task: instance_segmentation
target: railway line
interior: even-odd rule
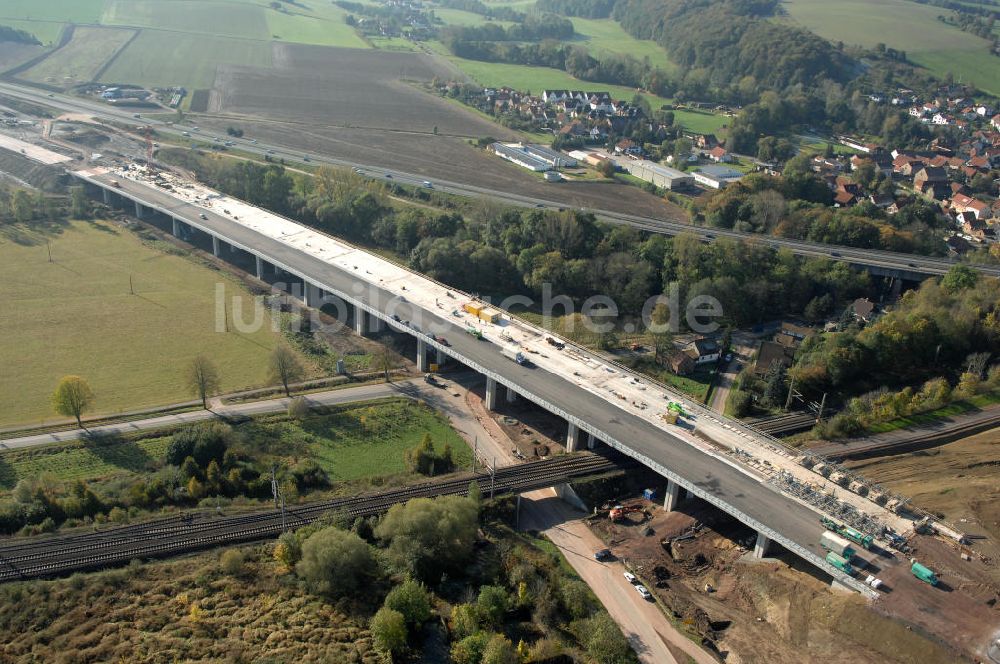
[[[104,568],[137,559],[165,557],[219,546],[272,538],[284,531],[310,524],[328,511],[340,511],[351,517],[368,516],[384,512],[394,505],[414,498],[465,494],[471,481],[478,480],[484,494],[507,495],[553,486],[577,477],[617,470],[619,465],[601,456],[583,453],[499,469],[494,473],[466,473],[444,479],[380,492],[311,503],[292,508],[220,517],[205,514],[176,516],[102,531],[0,543],[0,582],[59,575],[71,572]]]
[[[746,420],[747,424],[758,430],[773,436],[779,437],[806,430],[814,426],[817,422],[815,414],[810,413],[795,412],[791,413],[785,413],[767,417],[750,419]]]

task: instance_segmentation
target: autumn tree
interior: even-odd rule
[[[271,357],[271,370],[270,377],[272,381],[280,382],[287,396],[290,397],[290,384],[302,380],[305,375],[305,369],[292,349],[285,345],[279,345],[274,350]]]
[[[53,405],[56,412],[67,417],[71,416],[76,419],[78,426],[82,428],[81,416],[93,403],[94,395],[86,380],[78,376],[70,375],[62,378],[52,397]]]
[[[219,373],[215,364],[207,356],[199,354],[191,362],[188,368],[186,379],[189,390],[201,400],[204,408],[208,409],[207,398],[219,390],[221,383]]]

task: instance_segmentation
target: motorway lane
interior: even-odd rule
[[[820,257],[859,265],[922,275],[942,275],[956,262],[948,259],[813,243],[722,229],[703,228],[686,223],[591,209],[598,218],[611,223],[626,224],[651,232],[673,235],[691,232],[707,242],[723,237],[739,240],[750,240],[777,248],[785,248],[800,256]],[[167,125],[165,121],[143,118],[135,119],[129,111],[120,111],[102,104],[60,95],[51,98],[40,92],[8,83],[0,83],[0,93],[71,112],[85,112],[96,117],[134,124],[139,122],[154,126],[158,131],[180,137],[184,131],[190,132],[190,126]],[[235,141],[237,149],[262,156],[273,152],[273,156],[303,161],[305,157],[317,164],[359,168],[372,177],[384,178],[388,173],[396,183],[421,187],[425,177],[391,169],[380,168],[307,152],[289,150],[279,146],[251,143],[249,139],[226,139]],[[436,178],[433,183],[436,189],[455,195],[493,198],[516,206],[556,208],[568,203],[530,197]],[[974,265],[985,274],[1000,277],[1000,266]],[[190,136],[210,141],[213,136],[198,131]]]
[[[450,341],[448,352],[474,359],[486,369],[495,372],[566,412],[575,413],[588,424],[684,477],[701,490],[727,503],[820,557],[824,555],[817,543],[823,530],[814,511],[807,506],[777,492],[758,479],[700,450],[563,377],[535,368],[521,366],[503,357],[499,347],[466,334],[464,329],[404,301],[384,289],[365,282],[360,296],[355,295],[359,279],[313,255],[261,234],[211,210],[184,203],[180,204],[168,193],[128,179],[119,179],[121,190],[181,215],[193,225],[200,226],[244,247],[249,247],[329,290],[360,298],[367,304],[383,312],[396,312],[402,319],[415,322],[423,330],[434,329]],[[115,177],[106,175],[94,178],[109,183]]]

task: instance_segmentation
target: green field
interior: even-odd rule
[[[0,18],[0,23],[13,28],[23,30],[33,35],[45,46],[53,46],[57,43],[66,24],[60,21],[50,20],[15,20],[4,18]]]
[[[309,4],[308,9],[303,4],[286,4],[284,11],[267,10],[267,20],[271,38],[286,42],[355,48],[368,48],[368,44],[349,26],[343,21],[347,13],[332,4]]]
[[[102,81],[110,83],[139,82],[146,85],[166,87],[180,85],[192,90],[213,87],[217,64],[243,64],[251,66],[271,66],[271,45],[265,42],[148,30],[144,30],[103,74]]]
[[[438,450],[449,443],[457,468],[471,467],[472,452],[443,416],[426,406],[408,399],[393,399],[335,407],[332,413],[313,415],[302,421],[289,420],[285,415],[267,417],[234,427],[236,432],[256,457],[263,450],[269,450],[292,465],[302,459],[311,459],[324,469],[334,482],[405,473],[404,452],[418,444],[425,434],[429,434]],[[0,489],[11,489],[21,479],[47,475],[62,482],[103,480],[148,472],[163,465],[172,436],[158,433],[138,440],[126,438],[111,439],[98,445],[77,441],[0,452]]]
[[[85,376],[96,394],[95,413],[104,414],[189,400],[191,396],[184,385],[183,370],[189,359],[201,352],[213,357],[220,370],[225,391],[266,383],[269,353],[279,339],[269,324],[253,334],[216,333],[215,284],[224,283],[228,293],[242,297],[245,311],[252,311],[248,293],[221,275],[180,256],[167,254],[143,244],[136,235],[103,222],[75,222],[62,232],[47,238],[15,227],[0,232],[0,292],[5,306],[0,310],[0,365],[6,368],[0,375],[0,426],[37,423],[60,418],[51,411],[50,396],[61,376],[71,374]],[[47,239],[54,261],[48,262]],[[129,292],[130,276],[135,294]]]
[[[648,58],[651,65],[669,72],[676,72],[676,66],[669,58],[665,50],[653,41],[636,39],[629,34],[613,19],[585,19],[573,17],[572,22],[576,31],[581,36],[580,43],[596,56],[607,54],[629,55],[641,61]]]
[[[0,19],[45,20],[49,21],[70,22],[80,24],[94,24],[99,23],[105,4],[105,0],[4,0],[0,5]]]
[[[404,399],[345,408],[336,414],[310,418],[294,425],[306,435],[311,458],[322,467],[333,481],[344,481],[372,476],[397,474],[406,471],[403,453],[418,444],[425,434],[429,434],[439,452],[446,443],[451,446],[454,459],[458,467],[471,468],[472,454],[468,446],[451,427],[445,418],[428,407]]]
[[[269,35],[264,8],[245,3],[192,0],[111,0],[107,5],[101,20],[102,24],[152,28],[171,32],[194,33],[262,40],[267,40]],[[178,50],[176,56],[186,57],[185,51]]]
[[[18,77],[31,81],[64,87],[93,80],[94,76],[107,60],[134,36],[134,30],[97,27],[77,27],[70,42],[65,46],[59,49],[30,69],[21,73]]]
[[[920,4],[907,0],[841,0],[835,3],[824,0],[786,0],[783,5],[792,21],[796,22],[830,40],[871,47],[881,43],[906,52],[909,59],[930,69],[940,75],[950,72],[965,82],[970,82],[994,94],[1000,94],[1000,58],[991,55],[986,41],[941,22],[936,17],[950,12],[942,8]]]

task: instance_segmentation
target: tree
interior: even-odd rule
[[[302,380],[305,374],[305,370],[293,350],[285,345],[278,345],[271,354],[271,372],[270,377],[272,381],[276,381],[281,383],[287,396],[290,397],[290,391],[289,384]]]
[[[974,270],[964,265],[953,265],[942,279],[942,286],[949,291],[953,293],[970,288],[974,287],[978,280],[978,273]]]
[[[501,634],[494,634],[490,639],[483,651],[481,664],[519,664],[520,660],[518,654],[510,640],[509,640]]]
[[[85,219],[89,217],[91,213],[91,204],[89,199],[83,186],[75,186],[70,188],[70,208],[72,216],[79,219]]]
[[[15,221],[22,224],[31,221],[35,213],[35,206],[31,196],[25,189],[16,189],[13,194],[10,201],[10,205]]]
[[[590,620],[586,630],[585,646],[587,651],[595,660],[605,664],[627,664],[633,661],[633,657],[630,645],[617,625],[607,613],[602,613]]]
[[[405,619],[401,613],[390,608],[384,607],[376,612],[369,624],[375,648],[383,653],[396,654],[401,653],[406,647],[408,635]]]
[[[460,604],[453,607],[451,614],[451,630],[455,640],[461,640],[476,633],[480,630],[480,626],[479,615],[476,606],[472,604]]]
[[[82,428],[81,414],[90,408],[94,400],[94,394],[85,379],[74,375],[70,375],[62,378],[52,397],[53,405],[56,412],[67,417],[71,416],[76,419],[78,426]]]
[[[245,559],[244,555],[239,549],[227,549],[220,557],[220,566],[225,573],[231,576],[238,576],[244,571]]]
[[[301,559],[296,565],[296,572],[306,583],[307,588],[313,593],[333,597],[350,596],[369,586],[377,575],[378,565],[370,546],[356,534],[329,526],[310,535],[302,545]]]
[[[479,632],[468,636],[453,645],[450,653],[452,660],[455,664],[481,664],[486,647],[492,636],[487,632]]]
[[[510,601],[509,595],[503,587],[494,585],[488,585],[481,588],[476,603],[477,612],[481,620],[485,623],[495,628],[502,626],[505,615],[509,607]]]
[[[199,354],[190,363],[187,374],[187,385],[190,391],[202,401],[203,408],[208,409],[207,398],[219,390],[221,383],[218,370],[215,364],[205,355]]]
[[[423,584],[412,579],[408,579],[391,590],[384,602],[384,606],[402,614],[409,626],[418,627],[424,623],[431,615],[431,605],[430,596]]]
[[[417,498],[391,508],[375,529],[375,537],[388,544],[387,558],[395,568],[427,581],[437,581],[443,571],[457,569],[468,560],[472,553],[478,527],[478,508],[470,499],[456,496],[445,496],[434,499]]]

